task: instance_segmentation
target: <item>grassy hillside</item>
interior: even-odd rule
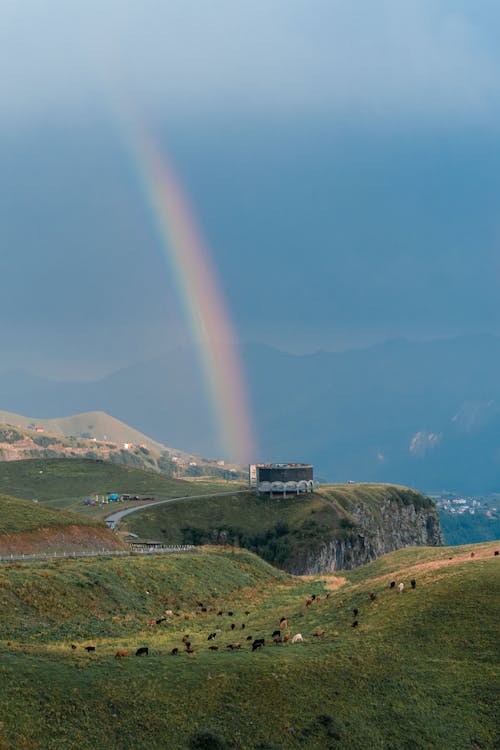
[[[71,513],[45,508],[39,504],[29,503],[1,494],[0,499],[0,536],[6,534],[20,534],[30,531],[34,531],[41,528],[70,526],[76,523],[80,525],[102,526],[91,519],[80,518]]]
[[[333,537],[348,541],[356,532],[351,512],[361,501],[372,509],[376,515],[381,502],[389,498],[400,505],[412,504],[416,507],[432,507],[431,501],[416,491],[407,488],[389,485],[354,484],[350,485],[329,485],[310,495],[280,497],[258,496],[253,491],[228,497],[207,498],[155,507],[124,518],[121,525],[143,538],[158,538],[168,543],[211,544],[231,544],[246,547],[274,564],[293,571],[295,562],[302,559],[305,553],[314,553]]]
[[[154,750],[200,748],[264,750],[292,749],[389,750],[493,750],[497,745],[495,707],[498,684],[498,654],[496,643],[499,603],[493,593],[500,559],[493,555],[494,545],[483,544],[470,548],[403,550],[340,577],[294,578],[272,568],[249,552],[206,548],[195,554],[144,558],[57,561],[48,565],[24,564],[0,566],[0,590],[5,616],[0,621],[0,695],[2,700],[1,749]],[[286,616],[291,634],[301,632],[304,642],[273,645],[271,634]],[[246,636],[266,637],[265,647],[253,653]],[[168,609],[175,613],[157,626],[147,624]],[[194,654],[185,654],[182,635],[189,634]],[[132,654],[138,646],[149,646],[150,655],[139,658]],[[393,579],[407,584],[402,595],[388,585]],[[118,648],[129,648],[129,658],[114,659]],[[313,592],[321,598],[308,607],[305,601]],[[353,608],[358,608],[358,627],[352,628]],[[231,642],[241,642],[241,650],[226,649]],[[210,643],[219,645],[219,652],[208,651]],[[86,653],[84,646],[93,644],[96,652]],[[412,577],[418,582],[415,591],[408,584]],[[181,651],[176,657],[169,654],[174,646]]]
[[[200,482],[181,480],[112,463],[81,459],[32,459],[32,460],[0,462],[0,492],[16,497],[27,499],[37,498],[43,505],[55,509],[66,509],[84,516],[101,518],[112,511],[112,506],[106,505],[102,508],[83,505],[84,498],[104,495],[108,492],[123,493],[158,499],[166,499],[179,496],[228,490],[228,483],[206,481]],[[120,508],[127,506],[120,504]]]
[[[51,552],[70,552],[122,548],[126,546],[118,536],[110,531],[103,523],[65,511],[47,509],[40,505],[6,496],[0,494],[0,555],[23,554]]]

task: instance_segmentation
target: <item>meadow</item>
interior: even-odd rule
[[[358,750],[428,750],[491,750],[498,745],[495,712],[498,689],[498,597],[494,596],[500,558],[494,555],[494,543],[461,548],[413,548],[391,553],[371,564],[337,575],[295,578],[271,566],[246,550],[207,546],[192,554],[27,563],[7,564],[0,566],[0,598],[3,604],[0,632],[1,750],[71,750],[215,749],[272,750],[295,748]],[[304,642],[274,644],[271,635],[285,616],[291,634],[301,632]],[[265,637],[266,646],[252,653],[252,639]],[[182,637],[188,633],[194,654],[185,653]],[[149,656],[134,657],[135,648],[149,646]],[[401,594],[389,586],[392,579],[406,584]],[[119,660],[113,655],[124,647],[131,655]],[[233,651],[226,646],[239,641],[242,649]],[[305,606],[312,593],[321,599]],[[208,650],[210,643],[220,646],[217,652]]]

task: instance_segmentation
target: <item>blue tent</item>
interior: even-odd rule
[[[120,499],[120,495],[115,493],[109,493],[108,495],[108,499],[111,501],[117,501]]]

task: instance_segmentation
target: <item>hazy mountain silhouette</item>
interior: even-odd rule
[[[320,478],[342,481],[350,479],[399,482],[427,489],[444,487],[461,491],[490,491],[498,489],[497,477],[500,464],[500,339],[492,336],[472,336],[421,343],[396,340],[369,348],[338,353],[320,352],[310,355],[297,356],[257,344],[245,346],[242,351],[259,441],[258,460],[303,460],[315,462]],[[204,383],[194,352],[180,350],[147,362],[123,369],[92,383],[57,383],[21,373],[0,373],[1,409],[48,418],[92,410],[103,410],[163,443],[206,456],[217,456],[216,429]]]

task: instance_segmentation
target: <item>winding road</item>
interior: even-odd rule
[[[145,504],[115,512],[105,518],[106,524],[111,528],[116,529],[119,522],[123,517],[131,513],[162,504],[184,501],[195,499],[233,495],[248,492],[248,488],[242,490],[238,490],[215,493],[207,493],[196,495],[184,496],[172,498],[164,500],[158,500]]]

